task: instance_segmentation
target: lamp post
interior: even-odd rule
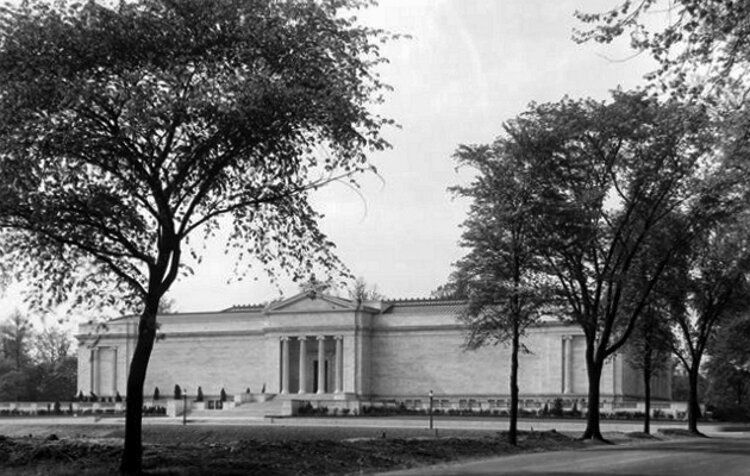
[[[433,402],[434,394],[432,390],[430,390],[429,393],[429,429],[432,430],[433,428]]]
[[[184,387],[183,394],[183,426],[186,425],[187,407],[187,394],[186,387]]]

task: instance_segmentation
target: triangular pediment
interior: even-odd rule
[[[347,299],[318,293],[306,292],[271,304],[267,307],[265,312],[271,313],[284,312],[284,313],[295,312],[303,313],[308,312],[354,311],[357,309],[357,303]]]

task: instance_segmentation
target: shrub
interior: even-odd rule
[[[61,406],[59,401],[56,401],[54,404],[54,413],[58,415],[61,413]]]
[[[550,414],[557,417],[561,417],[563,414],[563,401],[561,398],[557,398],[553,401],[553,405],[551,410],[550,408]]]
[[[542,416],[549,416],[550,412],[550,411],[548,403],[545,403],[542,409],[542,413],[541,411]]]
[[[343,408],[341,411],[342,414],[344,415],[348,415],[350,413],[350,409],[348,408]]]
[[[222,388],[220,392],[220,400],[221,402],[225,402],[227,399],[227,395],[224,388]]]
[[[199,386],[197,392],[196,402],[202,402],[204,401],[203,390],[202,392],[202,387]]]
[[[118,391],[117,390],[115,398],[115,402],[122,402],[123,399],[122,398]]]
[[[724,406],[716,407],[713,412],[713,418],[720,421],[745,422],[750,420],[750,415],[744,406],[736,405],[726,405]]]
[[[175,400],[179,400],[182,399],[182,390],[180,386],[181,385],[176,384],[174,388],[174,398]]]
[[[153,399],[154,401],[158,401],[160,397],[160,393],[158,387],[155,387],[154,393],[153,395]]]

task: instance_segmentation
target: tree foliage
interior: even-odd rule
[[[750,271],[750,237],[747,232],[748,214],[744,213],[724,220],[694,237],[689,246],[683,253],[682,276],[670,282],[672,296],[670,308],[671,320],[675,328],[676,339],[671,348],[689,377],[688,422],[690,431],[698,432],[697,421],[699,414],[698,387],[701,365],[709,344],[722,322],[738,314],[747,312],[750,307],[750,283],[747,276]]]
[[[512,137],[500,137],[492,145],[462,146],[454,154],[459,165],[473,168],[478,173],[470,185],[453,187],[453,194],[472,200],[467,218],[463,225],[461,245],[468,253],[455,264],[451,282],[452,288],[465,290],[468,305],[462,316],[470,325],[468,346],[477,347],[488,343],[509,342],[516,332],[523,334],[524,330],[536,320],[543,295],[539,270],[537,225],[534,220],[538,204],[533,176],[527,172],[522,153]]]
[[[377,48],[385,33],[359,26],[346,10],[363,6],[358,0],[291,1],[193,0],[138,0],[107,8],[94,4],[29,2],[0,11],[0,173],[13,179],[0,184],[0,225],[9,260],[48,303],[75,297],[84,308],[106,305],[123,310],[141,309],[138,338],[128,382],[128,412],[122,470],[132,474],[141,470],[140,415],[144,380],[156,330],[156,314],[160,300],[180,274],[190,272],[183,255],[188,252],[200,263],[200,238],[216,236],[222,224],[228,227],[228,250],[236,254],[235,271],[242,275],[252,263],[258,262],[273,276],[283,269],[299,280],[320,267],[334,274],[343,270],[331,243],[316,225],[320,215],[309,205],[309,191],[333,180],[354,180],[354,175],[371,169],[366,153],[387,147],[379,132],[390,121],[369,112],[386,89],[373,68],[382,61]]]
[[[668,317],[664,307],[658,305],[652,297],[643,309],[625,346],[626,359],[631,367],[639,371],[644,385],[644,399],[645,403],[644,418],[644,433],[650,434],[651,404],[651,383],[654,376],[664,373],[671,376],[673,368],[673,361],[671,357],[671,344],[674,338]],[[669,279],[662,279],[659,283],[663,284]],[[656,292],[655,296],[660,293]]]
[[[70,399],[75,395],[77,372],[77,360],[71,351],[72,345],[70,336],[64,331],[54,328],[46,328],[39,332],[35,331],[28,319],[20,311],[16,311],[0,325],[2,332],[0,336],[3,352],[0,361],[0,401],[57,401]]]
[[[707,405],[712,408],[713,416],[718,419],[739,420],[747,421],[750,417],[750,360],[750,349],[747,344],[750,340],[750,317],[745,313],[733,317],[720,325],[715,334],[709,341],[707,350],[710,357],[705,366],[705,372],[708,383],[706,395]]]
[[[40,3],[6,14],[0,72],[0,144],[3,171],[22,166],[26,173],[14,174],[15,183],[3,187],[3,226],[30,233],[8,243],[22,267],[45,272],[39,286],[53,287],[51,297],[61,297],[75,290],[93,305],[103,297],[70,276],[70,260],[85,260],[85,274],[97,276],[96,289],[105,283],[121,290],[127,301],[112,293],[111,304],[127,303],[137,308],[151,290],[163,293],[179,272],[183,244],[192,231],[215,234],[222,214],[231,219],[230,243],[270,268],[290,268],[296,277],[304,277],[319,260],[331,261],[331,244],[314,225],[318,216],[307,203],[307,191],[333,178],[332,174],[368,169],[364,151],[386,146],[377,134],[385,120],[373,116],[364,108],[383,86],[369,70],[377,58],[368,31],[333,15],[339,2],[316,4],[289,2],[187,1],[175,2],[146,1],[121,5],[117,12],[91,4],[59,10]]]
[[[15,310],[6,321],[0,327],[0,337],[2,345],[3,359],[11,363],[15,370],[21,370],[29,364],[31,359],[31,348],[32,326],[27,317],[22,314],[19,310]]]
[[[746,78],[750,61],[750,5],[743,1],[701,0],[682,0],[666,2],[659,0],[628,0],[603,13],[577,12],[576,16],[591,28],[575,32],[575,38],[579,41],[593,41],[608,43],[625,34],[629,36],[631,45],[636,51],[649,53],[659,64],[659,68],[646,77],[658,83],[662,90],[683,97],[716,97],[716,93],[727,93],[736,104],[742,104],[750,91]],[[654,31],[648,24],[650,15],[663,13],[667,11],[668,25]]]
[[[385,296],[378,291],[377,285],[371,285],[362,277],[357,277],[348,290],[348,292],[350,299],[360,302],[369,301],[375,301],[385,299]]]
[[[538,204],[533,174],[527,173],[529,163],[524,160],[524,152],[511,133],[499,138],[491,145],[461,146],[454,155],[459,165],[474,168],[477,177],[468,185],[452,187],[452,191],[457,195],[471,200],[469,215],[464,223],[461,244],[467,251],[466,255],[454,265],[451,281],[444,289],[465,293],[467,303],[458,318],[468,326],[467,347],[474,348],[489,344],[510,343],[511,351],[510,391],[511,397],[509,442],[515,446],[517,439],[518,396],[518,355],[522,345],[520,340],[527,328],[538,320],[540,307],[544,304],[549,293],[544,288],[539,266],[537,212],[535,208]]]
[[[589,387],[586,437],[602,438],[599,428],[599,382],[604,363],[625,344],[659,279],[675,253],[675,247],[662,248],[656,260],[645,259],[649,249],[660,246],[666,235],[687,239],[698,217],[711,216],[721,209],[714,181],[706,181],[714,156],[711,146],[714,137],[707,117],[701,108],[684,106],[674,101],[663,103],[645,94],[616,91],[609,103],[566,99],[557,103],[535,105],[512,124],[511,133],[534,166],[530,169],[539,176],[539,235],[543,240],[541,251],[546,273],[554,280],[567,317],[580,326],[585,336],[587,372]],[[684,211],[681,221],[671,218]]]

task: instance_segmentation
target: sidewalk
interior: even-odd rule
[[[188,415],[188,425],[266,426],[321,427],[399,428],[427,428],[429,424],[428,417],[294,417],[272,418],[240,418],[229,416],[222,416],[219,411],[217,416],[193,418]],[[117,426],[124,425],[124,417],[99,417],[87,415],[76,417],[44,417],[0,419],[9,423],[23,425],[89,425],[93,424]],[[508,418],[466,418],[435,416],[433,420],[433,428],[488,431],[504,431],[508,429]],[[553,430],[569,433],[583,432],[586,424],[584,420],[548,419],[519,419],[518,429],[522,431],[538,431]],[[606,432],[640,432],[643,425],[641,421],[608,421],[601,421],[601,431]],[[750,433],[750,429],[745,425],[744,431],[726,433],[724,429],[733,425],[722,423],[699,424],[699,430],[709,435],[719,433],[738,437]],[[183,425],[182,417],[147,417],[143,419],[143,425]],[[655,433],[661,428],[687,428],[686,422],[678,421],[652,421],[651,430]]]

